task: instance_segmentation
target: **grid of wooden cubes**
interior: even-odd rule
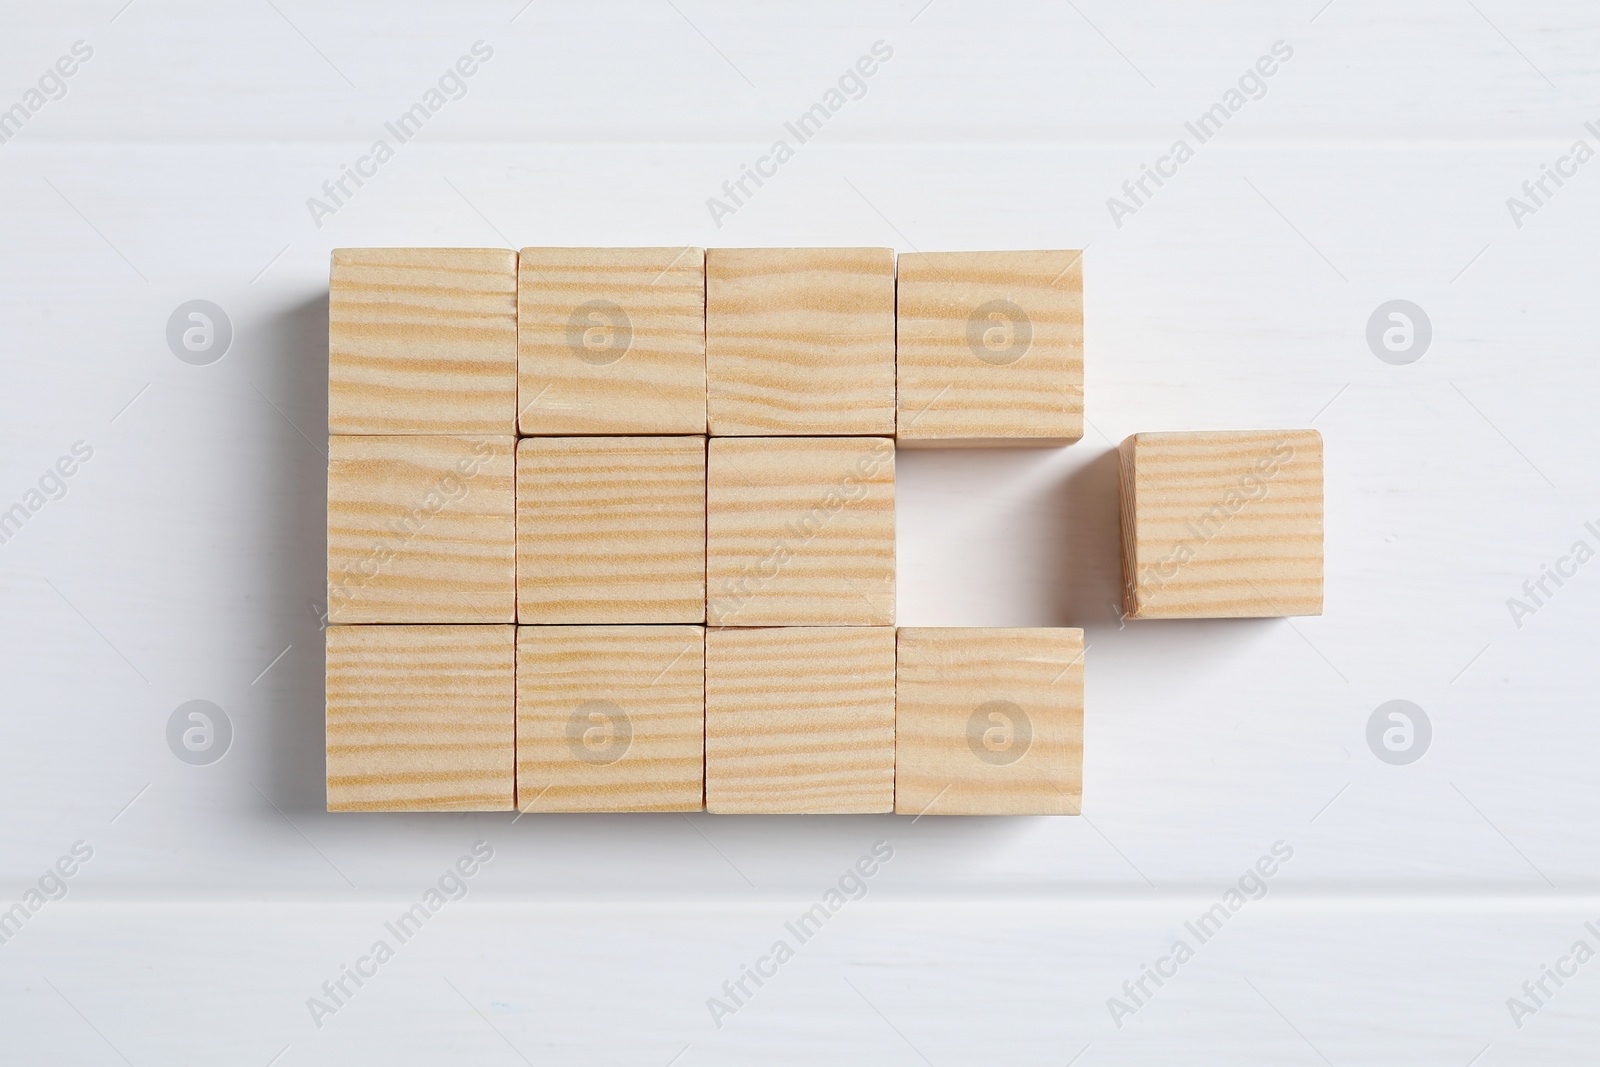
[[[1082,631],[1062,629],[895,629],[895,447],[1067,444],[1083,434],[1083,308],[1080,252],[893,254],[889,249],[338,249],[330,270],[327,746],[329,810],[691,811],[766,813],[1069,814],[1080,810],[1083,731]],[[1305,431],[1264,434],[1139,434],[1123,444],[1123,525],[1128,614],[1139,618],[1318,613],[1321,603],[1321,437]]]

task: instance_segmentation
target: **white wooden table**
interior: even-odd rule
[[[812,3],[758,11],[711,1],[398,3],[103,1],[10,7],[0,49],[0,186],[0,586],[0,910],[0,1014],[0,1060],[16,1064],[667,1063],[1564,1064],[1591,1058],[1600,1030],[1600,962],[1562,962],[1579,939],[1600,951],[1600,740],[1594,643],[1600,564],[1571,557],[1576,541],[1600,550],[1594,249],[1600,164],[1571,156],[1575,140],[1600,150],[1600,11],[1582,2],[1180,4]],[[322,812],[321,634],[327,258],[335,245],[890,245],[904,250],[1086,246],[1088,434],[1064,451],[902,454],[899,467],[900,623],[1078,626],[1088,633],[1085,816],[1077,819],[335,816]],[[1327,615],[1287,622],[1118,623],[1114,443],[1135,430],[1315,426],[1327,440]],[[1390,764],[1368,747],[1368,718],[1396,698],[1424,709],[1432,734],[1422,759]],[[222,708],[233,733],[218,762],[177,759],[166,732],[175,708],[198,699]],[[1367,320],[1390,300],[1413,301],[1431,324],[1428,348],[1378,358]],[[787,928],[878,841],[893,857],[804,941]],[[168,317],[194,299],[222,308],[232,339],[219,360],[217,336],[169,347]],[[493,856],[413,929],[389,928],[480,840]],[[1225,893],[1281,841],[1263,896],[1228,910]],[[1202,943],[1188,925],[1221,901],[1227,916]]]

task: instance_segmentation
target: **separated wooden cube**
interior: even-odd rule
[[[705,617],[705,540],[706,438],[697,437],[595,437],[523,438],[517,449],[517,618],[524,623],[701,623]]]
[[[515,769],[514,627],[507,625],[331,626],[326,630],[326,751],[328,811],[508,811],[514,807]]]
[[[894,446],[890,438],[711,438],[707,488],[707,622],[725,626],[790,625],[893,625],[895,603]]]
[[[900,628],[897,640],[895,811],[904,815],[1078,815],[1081,805],[1083,724],[1083,632],[1078,628]]]
[[[329,439],[328,498],[328,618],[331,623],[510,623],[515,619],[515,565],[514,439],[510,437],[334,436]]]
[[[523,435],[630,434],[706,434],[706,411],[704,251],[696,247],[668,248],[524,248],[519,255],[518,298],[519,429]]]
[[[1312,430],[1140,433],[1127,438],[1120,447],[1124,610],[1130,618],[1268,617],[1321,614],[1323,597],[1323,448],[1320,434]]]
[[[521,626],[517,638],[517,782],[520,808],[528,812],[633,811],[696,811],[703,807],[704,701],[704,629],[697,626]]]
[[[706,657],[706,809],[727,814],[825,814],[890,812],[894,802],[895,723],[894,630],[888,627],[786,627],[707,630]]]
[[[329,294],[329,432],[336,434],[475,434],[508,435],[515,433],[517,365],[516,253],[505,249],[439,248],[347,248],[333,250]]]
[[[1034,446],[1064,444],[1083,436],[1083,309],[1081,251],[1011,251],[907,253],[898,258],[897,311],[897,441],[904,447]]]
[[[893,434],[894,428],[895,380],[894,256],[892,250],[871,248],[814,248],[806,249],[710,249],[706,254],[706,347],[711,435],[806,435]]]

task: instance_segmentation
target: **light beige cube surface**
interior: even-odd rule
[[[515,574],[514,438],[508,437],[390,436],[334,436],[329,439],[327,556],[328,560],[328,616],[330,623],[511,623],[515,617]]]
[[[505,249],[465,248],[342,248],[332,252],[329,294],[329,431],[335,434],[475,434],[508,435],[515,433],[517,370],[516,252]]]
[[[1126,439],[1120,447],[1124,610],[1130,618],[1270,617],[1321,614],[1323,597],[1323,441],[1315,430],[1138,433]]]
[[[707,479],[707,623],[725,626],[786,625],[893,625],[895,602],[894,445],[890,438],[711,438]]]
[[[1083,703],[1083,631],[1076,628],[912,628],[898,630],[897,653],[895,812],[913,815],[1058,815],[1079,813],[1082,787]]]
[[[515,769],[515,632],[511,625],[331,626],[326,630],[326,752],[328,811],[508,811],[514,807]]]
[[[521,626],[517,643],[517,777],[520,808],[530,812],[635,811],[697,811],[703,807],[704,701],[704,628],[696,626]]]
[[[706,438],[696,437],[594,437],[522,438],[517,448],[517,558],[518,620],[524,623],[701,623],[705,616],[705,538]]]
[[[518,322],[519,428],[524,435],[629,434],[705,435],[707,427],[706,411],[704,251],[693,247],[659,248],[525,248],[520,251],[517,294]]]
[[[709,249],[706,254],[706,342],[709,428],[712,435],[802,435],[893,434],[895,390],[894,253],[884,248],[804,248],[800,249]]]
[[[1002,251],[980,252],[902,253],[898,259],[897,302],[897,441],[904,447],[1034,446],[1066,444],[1083,436],[1083,299],[1081,251]]]
[[[894,630],[889,627],[787,627],[707,630],[706,657],[706,806],[710,812],[727,814],[882,813],[893,809],[895,741]]]

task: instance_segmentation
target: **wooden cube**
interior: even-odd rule
[[[1083,311],[1081,251],[1011,251],[912,253],[899,255],[897,293],[897,441],[904,447],[1039,446],[1065,444],[1083,436]]]
[[[516,253],[505,249],[439,248],[353,248],[333,250],[329,294],[329,431],[335,434],[515,434],[517,360]]]
[[[900,628],[897,640],[895,812],[914,815],[1078,815],[1081,803],[1083,724],[1083,631],[1076,628]]]
[[[517,449],[517,555],[518,619],[525,623],[701,623],[705,616],[705,532],[706,438],[697,437],[594,437],[524,438]]]
[[[328,616],[330,623],[509,623],[515,620],[515,561],[514,442],[513,437],[335,436],[329,438],[328,499]]]
[[[628,811],[698,811],[703,805],[704,705],[704,629],[698,626],[521,626],[517,637],[517,782],[520,808],[529,812]]]
[[[706,807],[711,812],[729,814],[825,814],[890,812],[894,801],[894,630],[888,627],[789,627],[708,630],[706,653]]]
[[[892,250],[875,248],[811,248],[807,249],[712,249],[706,253],[706,347],[711,435],[807,435],[890,434],[894,433],[894,258]]]
[[[1231,432],[1141,433],[1127,438],[1120,447],[1124,611],[1133,618],[1271,617],[1321,614],[1323,595],[1323,449],[1321,435],[1312,429]]]
[[[326,751],[328,811],[506,811],[514,808],[515,762],[514,628],[508,625],[330,626],[326,632]]]
[[[888,438],[711,438],[707,479],[707,622],[725,626],[792,625],[893,625],[895,604],[894,446]]]
[[[519,255],[518,298],[519,429],[523,435],[632,434],[706,434],[704,251],[696,247],[668,248],[524,248]]]

